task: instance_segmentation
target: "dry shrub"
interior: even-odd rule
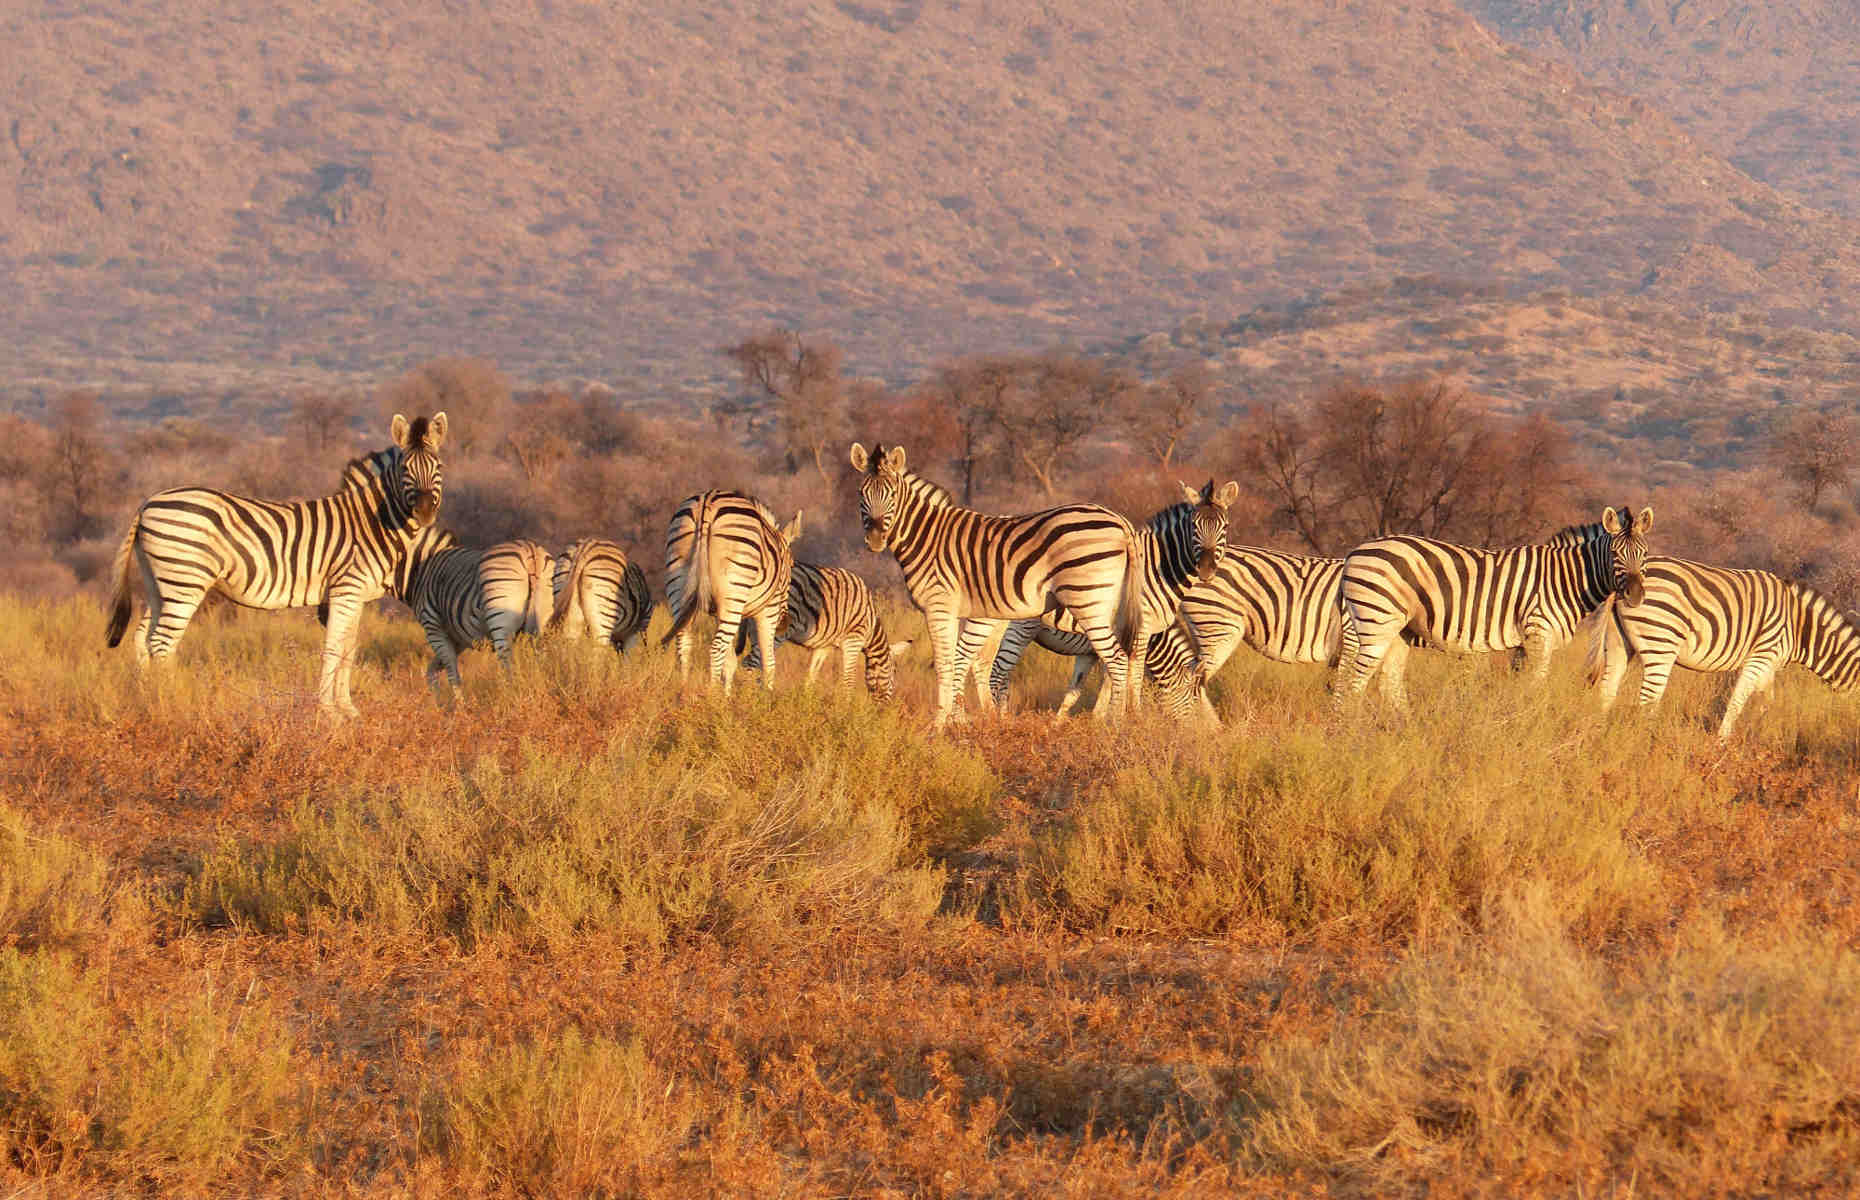
[[[1665,801],[1684,766],[1663,755],[1625,777],[1615,765],[1640,762],[1633,746],[1652,736],[1651,727],[1620,731],[1605,755],[1583,747],[1586,698],[1562,679],[1541,690],[1482,672],[1475,662],[1436,659],[1415,664],[1415,694],[1453,693],[1455,703],[1392,728],[1293,728],[1271,739],[1218,740],[1205,754],[1124,771],[1039,840],[1030,864],[1027,903],[1055,910],[1065,921],[1085,928],[1197,936],[1263,928],[1296,933],[1346,929],[1404,937],[1475,918],[1494,893],[1525,875],[1559,888],[1573,919],[1600,933],[1650,920],[1655,875],[1626,832],[1641,806]]]
[[[279,1152],[296,1119],[297,1089],[292,1078],[290,1032],[263,1004],[235,1004],[208,985],[172,1007],[151,1001],[120,1022],[111,1011],[103,978],[54,953],[29,954],[0,950],[0,1153],[31,1174],[78,1170],[193,1190],[226,1172],[238,1159]]]
[[[185,903],[209,923],[230,919],[275,931],[334,918],[475,941],[504,935],[554,945],[591,931],[646,952],[700,934],[733,940],[814,938],[845,926],[919,924],[940,904],[944,875],[925,861],[926,843],[971,838],[984,828],[990,776],[979,764],[907,737],[896,720],[877,720],[859,699],[788,694],[772,702],[693,706],[684,720],[664,731],[624,727],[602,748],[533,749],[512,764],[490,754],[469,759],[455,772],[419,773],[387,791],[345,790],[298,807],[284,839],[251,845],[224,844],[207,857]],[[784,748],[782,733],[808,727],[821,735]]]
[[[107,921],[113,896],[104,859],[65,836],[36,833],[23,814],[0,802],[0,944],[33,947],[68,944],[100,931]]]
[[[438,1124],[431,1132],[436,1149],[461,1169],[525,1195],[617,1195],[637,1187],[639,1171],[675,1152],[696,1121],[696,1113],[672,1079],[649,1061],[637,1037],[623,1040],[584,1034],[572,1026],[556,1036],[464,1059],[438,1103]]]
[[[1267,1047],[1253,1086],[1258,1111],[1241,1116],[1247,1148],[1268,1169],[1316,1169],[1383,1188],[1452,1172],[1545,1180],[1583,1187],[1627,1181],[1673,1194],[1711,1194],[1733,1179],[1757,1191],[1790,1193],[1817,1186],[1853,1186],[1860,1171],[1860,1016],[1850,1000],[1860,985],[1860,955],[1815,933],[1783,934],[1770,944],[1733,941],[1709,924],[1689,929],[1674,950],[1624,968],[1585,952],[1560,931],[1542,894],[1513,908],[1500,932],[1488,938],[1465,938],[1403,967],[1363,1014],[1347,1019],[1323,1042]]]

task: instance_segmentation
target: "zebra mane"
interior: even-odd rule
[[[405,452],[397,445],[391,445],[383,449],[365,454],[349,460],[345,465],[338,488],[345,489],[357,485],[367,486],[370,481],[385,483],[392,478]]]
[[[1542,544],[1555,547],[1566,547],[1583,545],[1605,536],[1605,530],[1599,522],[1582,524],[1573,524],[1564,527]]]
[[[1152,532],[1159,535],[1169,528],[1180,513],[1192,510],[1195,506],[1183,501],[1168,506],[1152,515],[1147,524],[1147,528]]]

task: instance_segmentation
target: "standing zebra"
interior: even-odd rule
[[[1719,726],[1719,737],[1727,737],[1751,695],[1768,691],[1780,666],[1792,662],[1806,666],[1837,691],[1850,690],[1860,678],[1860,629],[1816,590],[1761,570],[1721,568],[1667,557],[1647,557],[1643,565],[1641,602],[1631,603],[1628,596],[1610,597],[1591,637],[1588,660],[1590,682],[1601,684],[1603,710],[1611,707],[1630,661],[1638,656],[1643,670],[1638,704],[1651,707],[1661,699],[1675,665],[1702,672],[1739,671]]]
[[[391,446],[348,463],[339,490],[321,499],[281,502],[245,498],[207,488],[185,487],[159,492],[142,503],[120,545],[112,567],[115,583],[107,641],[118,646],[132,617],[131,558],[139,565],[147,608],[134,636],[138,662],[162,661],[174,653],[189,622],[210,591],[246,607],[276,609],[317,605],[328,615],[317,694],[324,712],[356,716],[349,685],[362,606],[384,594],[415,536],[432,525],[440,509],[442,470],[439,452],[447,432],[447,417],[442,411],[429,418],[393,416]]]
[[[1190,585],[1202,586],[1213,577],[1225,553],[1228,510],[1238,493],[1238,483],[1230,481],[1217,491],[1211,478],[1201,491],[1181,483],[1184,500],[1158,512],[1139,531],[1145,563],[1142,591],[1144,628],[1159,631],[1173,624]],[[1056,713],[1063,719],[1079,698],[1085,678],[1098,659],[1088,639],[1060,614],[1049,613],[1043,618],[1012,622],[1004,632],[988,680],[994,704],[1004,704],[1011,675],[1028,645],[1035,643],[1052,652],[1075,657],[1070,685]],[[1100,691],[1100,710],[1108,694]]]
[[[1578,624],[1618,587],[1636,591],[1653,515],[1649,507],[1637,517],[1609,508],[1600,523],[1568,527],[1544,543],[1499,550],[1468,548],[1413,535],[1378,538],[1353,549],[1345,559],[1341,588],[1358,643],[1336,697],[1360,694],[1379,667],[1385,670],[1382,688],[1397,708],[1407,707],[1402,675],[1408,649],[1404,631],[1431,645],[1465,652],[1520,651],[1519,660],[1534,660],[1537,681],[1547,677],[1550,654],[1572,637]]]
[[[791,643],[812,650],[807,677],[810,683],[835,647],[841,654],[841,683],[851,684],[857,664],[863,658],[865,683],[873,698],[889,702],[895,691],[894,657],[911,645],[910,641],[888,642],[886,628],[864,580],[852,571],[796,561],[789,590],[786,628],[774,638],[774,644]],[[735,649],[740,655],[747,644],[750,655],[744,664],[751,670],[764,669],[759,644],[749,644],[755,623],[752,618],[739,630]]]
[[[668,526],[665,585],[674,623],[661,644],[676,640],[681,679],[687,675],[693,634],[688,625],[701,610],[715,615],[719,622],[710,653],[710,678],[730,693],[738,663],[733,651],[739,627],[745,617],[756,616],[757,639],[763,662],[772,664],[774,637],[784,628],[793,563],[791,547],[800,530],[800,513],[786,526],[778,526],[772,512],[755,499],[732,491],[711,490],[688,498],[677,507]],[[763,687],[772,687],[773,669],[763,671]]]
[[[1139,692],[1142,671],[1129,672],[1131,647],[1147,644],[1142,601],[1144,559],[1142,543],[1129,521],[1101,505],[1072,504],[1025,516],[994,517],[957,506],[945,490],[906,471],[904,448],[876,446],[870,454],[856,442],[849,451],[853,466],[862,473],[859,508],[869,550],[894,553],[914,602],[927,616],[938,681],[937,727],[949,720],[973,658],[1003,621],[1038,617],[1056,606],[1070,613],[1107,670],[1112,691],[1110,713],[1121,716],[1127,683],[1133,696]]]
[[[503,668],[510,668],[510,647],[518,635],[540,633],[553,562],[546,550],[536,542],[520,539],[479,550],[456,546],[450,532],[431,530],[421,536],[396,573],[393,592],[414,611],[434,655],[426,673],[429,685],[437,691],[437,678],[443,670],[455,690],[461,686],[457,655],[464,650],[488,640]]]
[[[644,636],[654,604],[643,570],[614,542],[597,538],[576,540],[555,562],[553,586],[555,605],[546,629],[574,638],[604,639],[617,650],[628,650]]]

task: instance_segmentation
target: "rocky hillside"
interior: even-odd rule
[[[517,375],[575,372],[640,379],[668,389],[718,371],[718,344],[779,320],[846,344],[857,368],[899,376],[945,353],[1108,338],[1357,282],[1423,273],[1764,314],[1769,321],[1860,329],[1860,228],[1752,180],[1646,102],[1585,84],[1573,70],[1510,47],[1448,0],[1315,6],[1293,0],[1046,5],[719,1],[701,6],[495,0],[446,13],[427,5],[203,6],[156,0],[129,11],[79,0],[0,15],[11,70],[0,74],[0,334],[13,350],[10,389],[82,382],[200,388],[223,376],[287,383],[392,371],[439,353],[489,354]]]

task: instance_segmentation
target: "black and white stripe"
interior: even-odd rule
[[[132,617],[131,560],[140,568],[147,609],[134,635],[138,662],[161,661],[174,653],[192,617],[210,591],[246,607],[274,609],[319,605],[328,616],[319,682],[319,702],[325,711],[354,715],[349,682],[362,606],[384,594],[414,538],[438,517],[442,484],[440,454],[448,423],[444,412],[410,421],[397,413],[392,420],[392,446],[349,463],[336,493],[313,501],[271,502],[198,487],[168,489],[147,499],[135,515],[114,559],[115,586],[107,643],[119,645]]]
[[[1407,702],[1401,677],[1408,649],[1403,633],[1411,633],[1427,645],[1464,652],[1517,651],[1517,661],[1534,661],[1538,681],[1548,674],[1549,657],[1616,588],[1635,589],[1653,516],[1649,508],[1638,517],[1606,509],[1601,523],[1568,527],[1547,542],[1500,550],[1469,548],[1418,536],[1385,536],[1361,545],[1346,556],[1341,589],[1358,643],[1337,692],[1339,698],[1360,693],[1380,668],[1384,693],[1400,708]]]
[[[502,666],[509,668],[511,644],[522,634],[537,635],[541,631],[554,561],[540,544],[522,539],[501,543],[481,550],[456,546],[449,532],[422,535],[396,575],[395,593],[415,613],[434,655],[427,671],[429,685],[435,686],[442,670],[456,689],[461,685],[457,656],[466,649],[488,641]]]
[[[1187,593],[1213,578],[1225,554],[1228,510],[1238,493],[1237,483],[1230,481],[1217,491],[1211,479],[1201,491],[1182,483],[1185,500],[1157,512],[1139,531],[1145,562],[1142,597],[1145,628],[1159,631],[1172,625]],[[1012,622],[1003,633],[988,680],[994,703],[1003,704],[1013,672],[1028,645],[1037,644],[1050,651],[1074,657],[1074,674],[1056,715],[1065,717],[1079,698],[1084,680],[1097,659],[1088,639],[1078,632],[1067,615],[1050,613],[1041,619]],[[1101,710],[1109,693],[1101,691],[1099,705]]]
[[[868,549],[894,553],[914,602],[926,615],[938,682],[937,726],[949,720],[974,657],[1004,621],[1039,617],[1055,607],[1069,612],[1105,666],[1111,682],[1110,712],[1121,716],[1126,690],[1137,695],[1141,673],[1128,671],[1131,647],[1147,643],[1142,610],[1143,548],[1131,522],[1103,506],[1076,503],[1024,516],[991,516],[960,507],[942,488],[906,471],[904,448],[876,446],[870,454],[857,442],[851,448],[851,462],[861,473],[859,506]]]
[[[668,526],[665,583],[668,604],[673,612],[673,626],[662,642],[676,642],[681,678],[687,674],[693,634],[688,626],[700,611],[716,615],[719,625],[711,646],[709,678],[730,692],[738,662],[734,651],[739,626],[746,617],[757,617],[757,640],[764,662],[773,662],[773,638],[784,627],[793,563],[791,545],[799,533],[800,513],[786,526],[779,526],[772,512],[755,499],[732,491],[712,490],[688,498],[677,507]],[[764,687],[772,687],[773,669],[762,672]]]
[[[546,629],[570,637],[603,640],[618,650],[631,649],[645,633],[654,603],[643,571],[617,543],[605,539],[587,538],[576,541],[555,560],[553,587],[555,605]]]
[[[1603,709],[1611,706],[1630,662],[1638,657],[1642,670],[1639,704],[1647,707],[1660,701],[1675,666],[1702,672],[1739,672],[1717,731],[1727,737],[1750,697],[1768,690],[1779,668],[1790,663],[1804,665],[1837,691],[1850,690],[1860,679],[1860,629],[1815,589],[1760,570],[1723,568],[1667,557],[1648,557],[1643,564],[1641,602],[1629,605],[1624,597],[1611,597],[1591,636],[1589,659],[1590,681],[1601,685]]]
[[[841,655],[841,684],[851,684],[862,659],[866,686],[874,698],[888,702],[895,692],[894,656],[910,646],[910,641],[890,642],[884,622],[863,579],[847,569],[795,562],[789,592],[786,629],[775,637],[775,644],[791,643],[812,651],[807,676],[810,683],[835,648]],[[751,641],[753,619],[739,631],[736,649],[739,654],[748,647],[747,668],[759,671],[763,666],[759,646]]]

